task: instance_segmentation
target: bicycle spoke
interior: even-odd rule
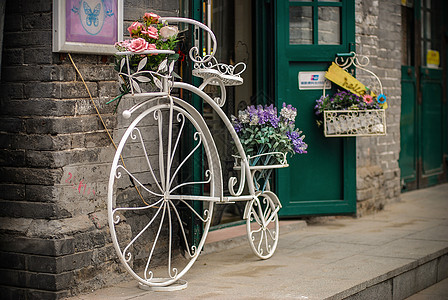
[[[147,163],[151,174],[156,184],[160,191],[161,192],[163,193],[163,189],[162,188],[159,184],[157,179],[155,175],[151,164],[148,156],[144,142],[140,131],[137,127],[133,130],[137,131],[140,138],[140,141],[145,157]],[[133,136],[131,133],[131,138],[136,139]]]

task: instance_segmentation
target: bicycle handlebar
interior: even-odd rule
[[[198,21],[186,18],[176,17],[163,17],[160,19],[162,23],[163,22],[185,23],[197,26],[201,28],[207,32],[210,35],[213,42],[212,52],[208,55],[203,58],[203,59],[198,60],[194,57],[200,57],[199,54],[200,53],[199,49],[195,46],[192,47],[189,52],[190,59],[195,63],[206,63],[210,61],[214,56],[216,52],[217,47],[217,43],[215,35],[209,27]]]

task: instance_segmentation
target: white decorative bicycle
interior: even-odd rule
[[[248,240],[252,250],[261,259],[270,258],[276,250],[279,234],[278,212],[281,207],[279,199],[269,188],[268,177],[259,174],[270,174],[271,169],[287,167],[286,153],[268,153],[252,157],[246,155],[232,123],[221,108],[226,100],[225,86],[242,84],[241,72],[245,70],[245,65],[230,66],[218,63],[214,57],[216,39],[212,31],[202,23],[184,18],[161,18],[168,23],[186,23],[203,29],[209,34],[214,44],[212,54],[200,58],[198,49],[194,47],[190,50],[189,57],[194,63],[193,75],[204,79],[199,88],[187,83],[174,81],[173,73],[174,63],[162,62],[157,72],[143,71],[131,74],[129,66],[129,56],[136,53],[122,52],[120,76],[129,80],[132,93],[126,96],[139,101],[123,113],[123,118],[129,118],[139,112],[124,133],[118,146],[111,168],[108,190],[108,218],[113,243],[119,258],[129,273],[144,287],[155,289],[180,289],[186,287],[186,282],[180,279],[193,265],[203,248],[211,223],[214,204],[218,202],[246,201],[244,216],[246,220]],[[234,168],[240,174],[240,178],[231,177],[228,186],[231,195],[223,195],[223,178],[218,152],[211,133],[202,115],[189,103],[173,95],[172,91],[180,89],[194,93],[213,108],[228,130],[238,151]],[[143,72],[150,73],[159,92],[145,92],[138,84],[147,80],[141,76]],[[213,99],[203,90],[208,85],[220,86],[221,97]],[[272,165],[256,165],[267,154],[282,158]],[[190,239],[192,227],[202,231],[200,240],[195,242]],[[142,54],[175,53],[169,50],[150,50]],[[236,74],[236,67],[243,69]]]

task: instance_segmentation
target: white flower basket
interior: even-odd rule
[[[372,110],[332,110],[324,111],[324,135],[327,137],[374,136],[386,135],[386,118],[384,109],[374,109]]]
[[[287,153],[279,152],[267,152],[269,153],[264,153],[257,155],[247,157],[249,162],[249,170],[262,170],[282,168],[288,167],[289,165],[286,157]],[[241,170],[241,156],[233,155],[234,159],[235,157],[234,168],[236,170]]]

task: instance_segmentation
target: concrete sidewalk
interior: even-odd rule
[[[290,232],[281,234],[279,245],[274,256],[268,260],[258,260],[251,252],[248,243],[226,250],[221,249],[215,244],[214,249],[219,251],[202,255],[183,279],[188,280],[188,289],[172,292],[161,292],[145,291],[138,288],[135,281],[127,282],[111,288],[102,289],[90,294],[78,296],[70,299],[222,299],[404,299],[448,277],[448,184],[402,194],[402,202],[388,205],[384,211],[358,219],[348,218],[323,218],[321,222],[306,226],[287,224]],[[221,242],[226,247],[231,247],[231,243]]]

